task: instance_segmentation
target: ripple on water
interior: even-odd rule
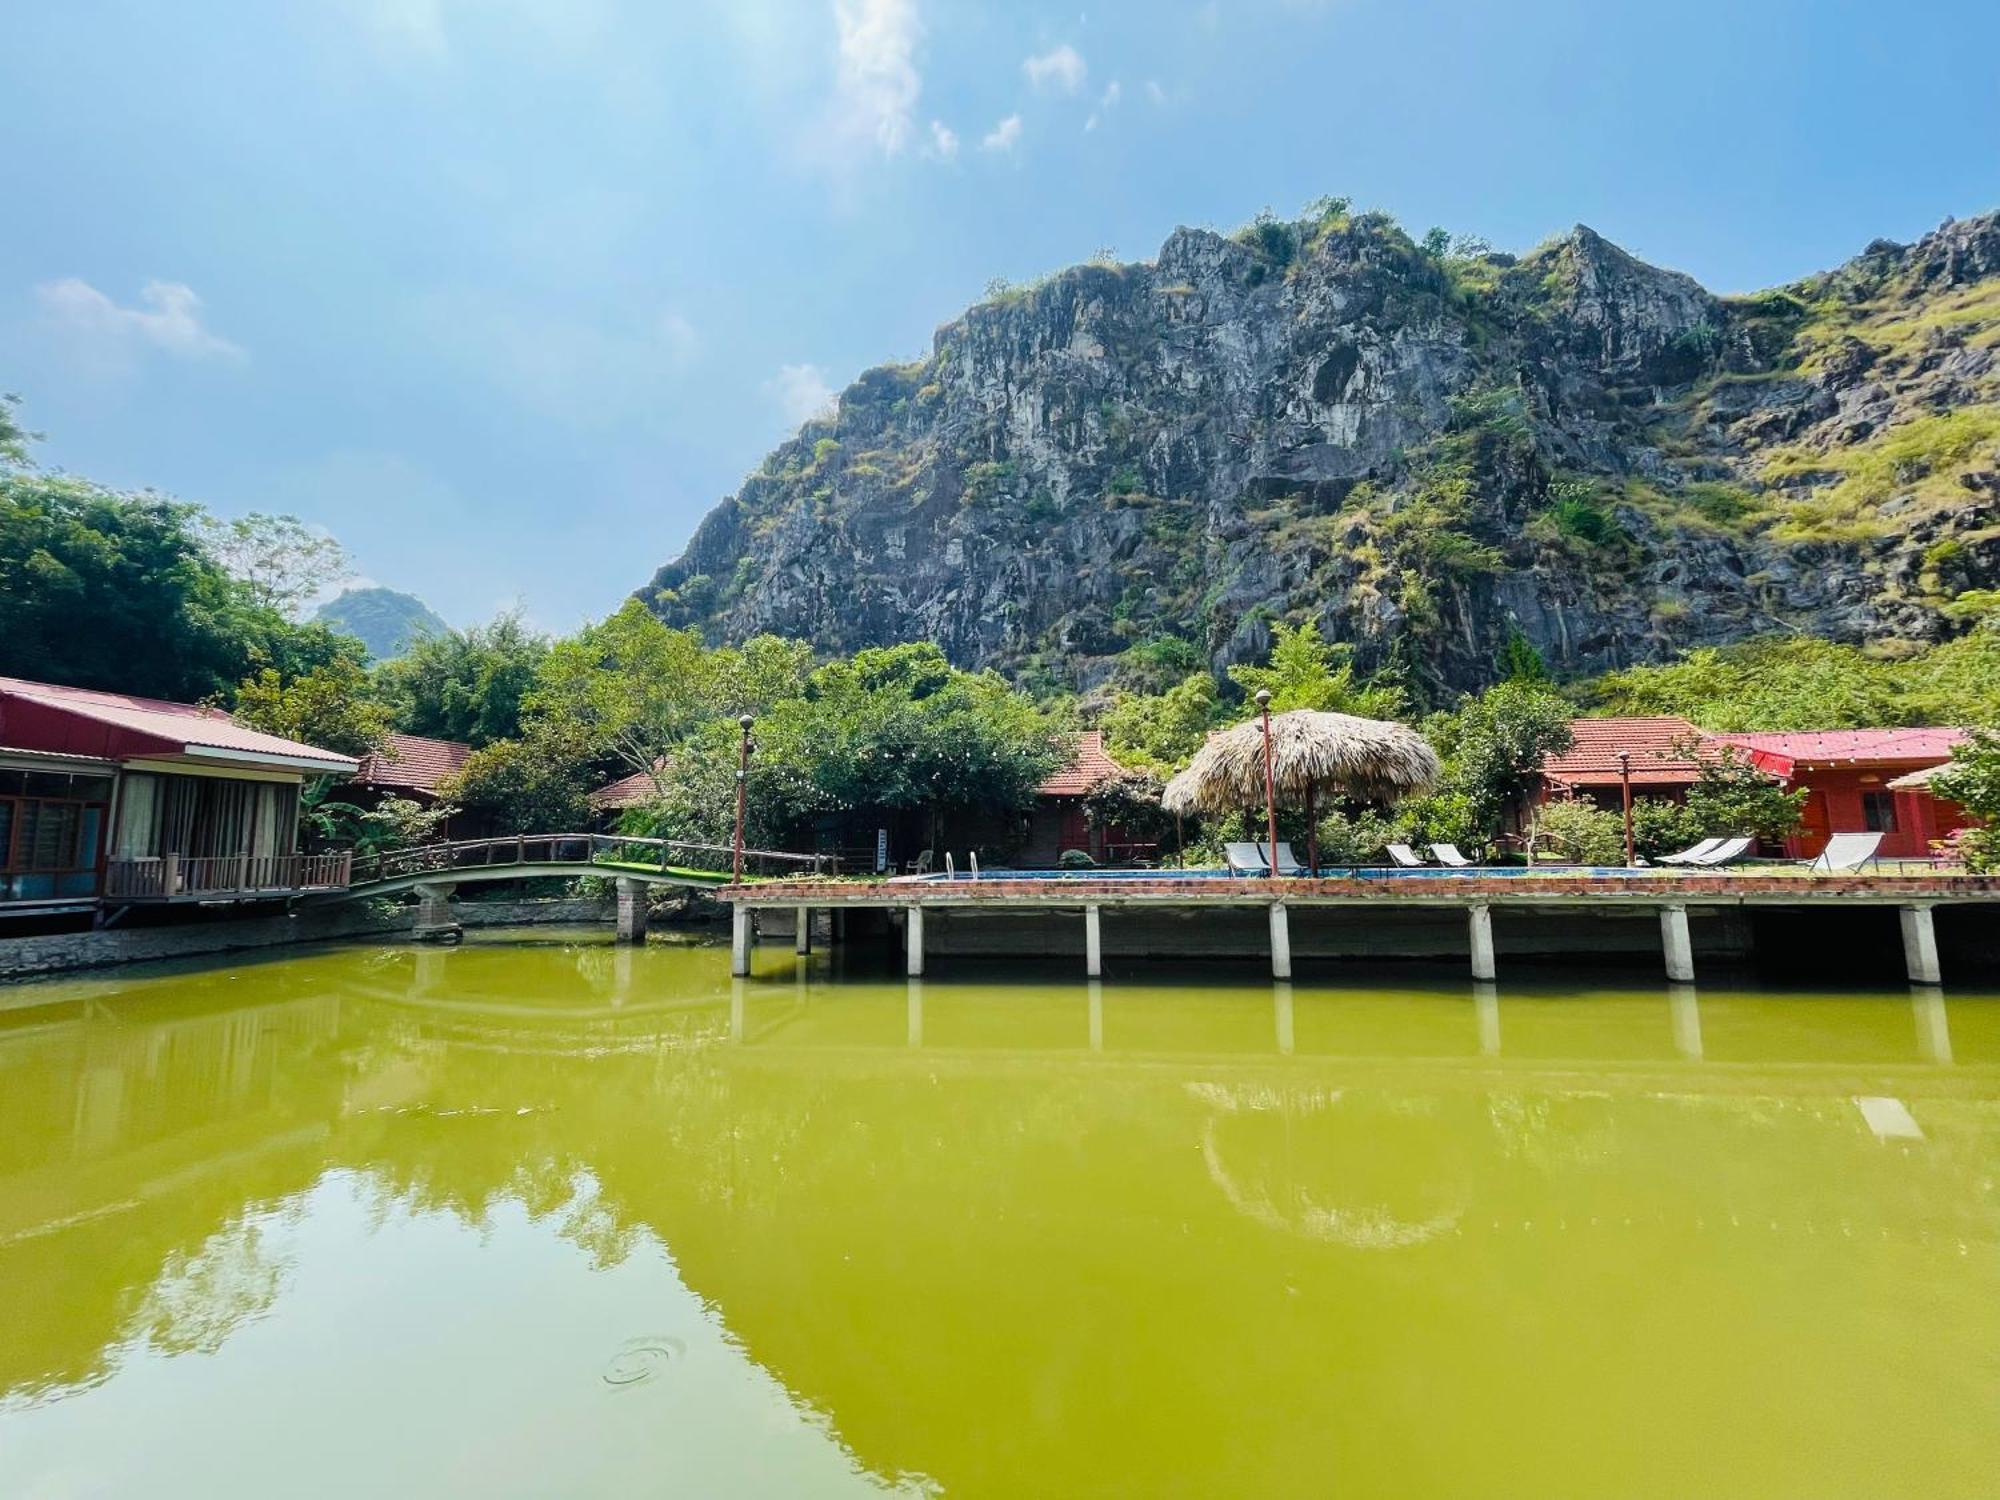
[[[669,1366],[685,1356],[685,1344],[673,1336],[647,1335],[627,1340],[609,1360],[602,1373],[603,1383],[613,1387],[627,1387],[645,1384],[659,1377]]]

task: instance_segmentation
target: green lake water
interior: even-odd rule
[[[353,946],[36,985],[45,1008],[0,1012],[0,1495],[11,1497],[1073,1495],[1991,1497],[2000,1471],[2000,993],[1776,993],[1531,971],[1481,990],[1447,969],[1323,970],[1288,987],[1257,981],[1250,963],[1081,978],[964,967],[913,984],[764,950],[746,983],[717,948],[617,950],[599,932],[484,937],[456,950]]]

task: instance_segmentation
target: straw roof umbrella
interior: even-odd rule
[[[1431,790],[1442,776],[1437,753],[1421,735],[1402,724],[1316,710],[1293,710],[1270,716],[1271,776],[1279,802],[1305,806],[1312,829],[1317,797],[1323,790],[1365,801],[1390,803]],[[1255,718],[1211,736],[1187,767],[1168,782],[1161,802],[1169,813],[1228,812],[1255,805],[1266,793],[1265,739],[1262,720]],[[1316,830],[1309,834],[1309,861],[1316,866]]]

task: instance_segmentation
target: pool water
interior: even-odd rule
[[[1554,973],[1474,987],[1447,969],[1340,970],[1327,984],[1259,984],[1236,966],[1130,969],[1099,985],[1029,967],[894,982],[767,950],[738,982],[719,948],[614,949],[597,933],[474,938],[459,949],[354,946],[1,990],[51,1004],[0,1013],[0,1496],[816,1496],[821,1495],[1990,1496],[2000,1458],[2000,995],[1972,990],[1757,993]]]

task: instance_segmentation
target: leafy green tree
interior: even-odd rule
[[[551,647],[523,704],[530,719],[562,723],[566,739],[582,738],[605,752],[631,772],[649,773],[669,756],[678,743],[714,715],[722,703],[719,664],[695,630],[668,628],[636,600],[630,600],[614,615]]]
[[[295,516],[254,512],[228,520],[204,516],[200,527],[209,552],[227,573],[241,582],[251,603],[294,619],[303,605],[350,573],[350,561],[344,548],[332,537],[307,525]]]
[[[1497,664],[1501,680],[1508,681],[1548,682],[1550,675],[1546,660],[1517,626],[1511,628],[1500,653]]]
[[[37,435],[26,432],[19,425],[15,413],[20,399],[18,395],[10,393],[0,393],[0,465],[25,465],[29,463],[27,444]]]
[[[1615,866],[1625,864],[1623,815],[1597,807],[1594,803],[1578,798],[1558,798],[1536,808],[1530,824],[1530,837],[1537,862],[1575,863],[1596,866]]]
[[[376,671],[377,690],[399,729],[411,734],[470,743],[476,747],[521,736],[524,702],[550,649],[547,639],[528,630],[517,612],[498,615],[490,624],[423,638],[400,657],[382,664]]]
[[[1509,808],[1525,804],[1537,782],[1542,764],[1548,757],[1566,752],[1573,743],[1570,703],[1546,685],[1530,681],[1502,682],[1482,695],[1464,698],[1455,711],[1437,714],[1425,721],[1424,731],[1445,762],[1443,794],[1461,799],[1464,813],[1481,840],[1494,836]]]
[[[1149,771],[1133,771],[1103,780],[1082,798],[1082,807],[1087,824],[1096,830],[1118,829],[1143,840],[1157,840],[1172,828],[1173,820],[1160,805],[1165,785],[1159,776]]]
[[[1350,646],[1328,642],[1315,621],[1292,627],[1278,621],[1272,628],[1272,646],[1266,666],[1230,666],[1228,675],[1248,696],[1267,689],[1272,695],[1271,710],[1311,709],[1393,719],[1403,709],[1401,692],[1393,687],[1356,684]]]
[[[1136,644],[1121,652],[1115,662],[1112,680],[1117,688],[1136,694],[1155,695],[1164,693],[1196,672],[1206,673],[1207,664],[1200,649],[1191,642],[1177,636],[1159,636]]]
[[[1201,746],[1209,730],[1217,726],[1222,711],[1214,677],[1203,671],[1191,675],[1162,695],[1119,694],[1100,720],[1110,754],[1125,763],[1169,773],[1190,758]]]
[[[236,718],[255,729],[346,755],[363,756],[381,745],[389,729],[388,711],[372,698],[367,674],[355,654],[336,658],[288,680],[276,669],[267,667],[237,688],[233,712]]]
[[[1958,840],[1969,868],[1977,873],[2000,869],[2000,731],[1983,727],[1956,748],[1948,768],[1934,776],[1930,784],[1934,794],[1955,803],[1980,820],[1982,826],[1969,830]]]
[[[600,779],[600,763],[593,758],[594,745],[572,724],[545,721],[519,740],[500,740],[474,751],[461,771],[439,782],[440,799],[487,813],[500,834],[571,832],[589,826],[588,795]]]
[[[1703,760],[1698,780],[1688,791],[1684,812],[1687,829],[1696,837],[1752,835],[1769,840],[1783,839],[1799,829],[1808,793],[1804,788],[1788,791],[1770,776],[1727,747]],[[1684,753],[1692,754],[1692,747],[1684,747]]]
[[[68,475],[46,474],[16,465],[0,467],[0,673],[192,702],[226,694],[242,679],[270,666],[289,679],[350,654],[350,647],[321,626],[299,626],[254,599],[210,557],[201,537],[201,508],[148,495],[125,495]]]

